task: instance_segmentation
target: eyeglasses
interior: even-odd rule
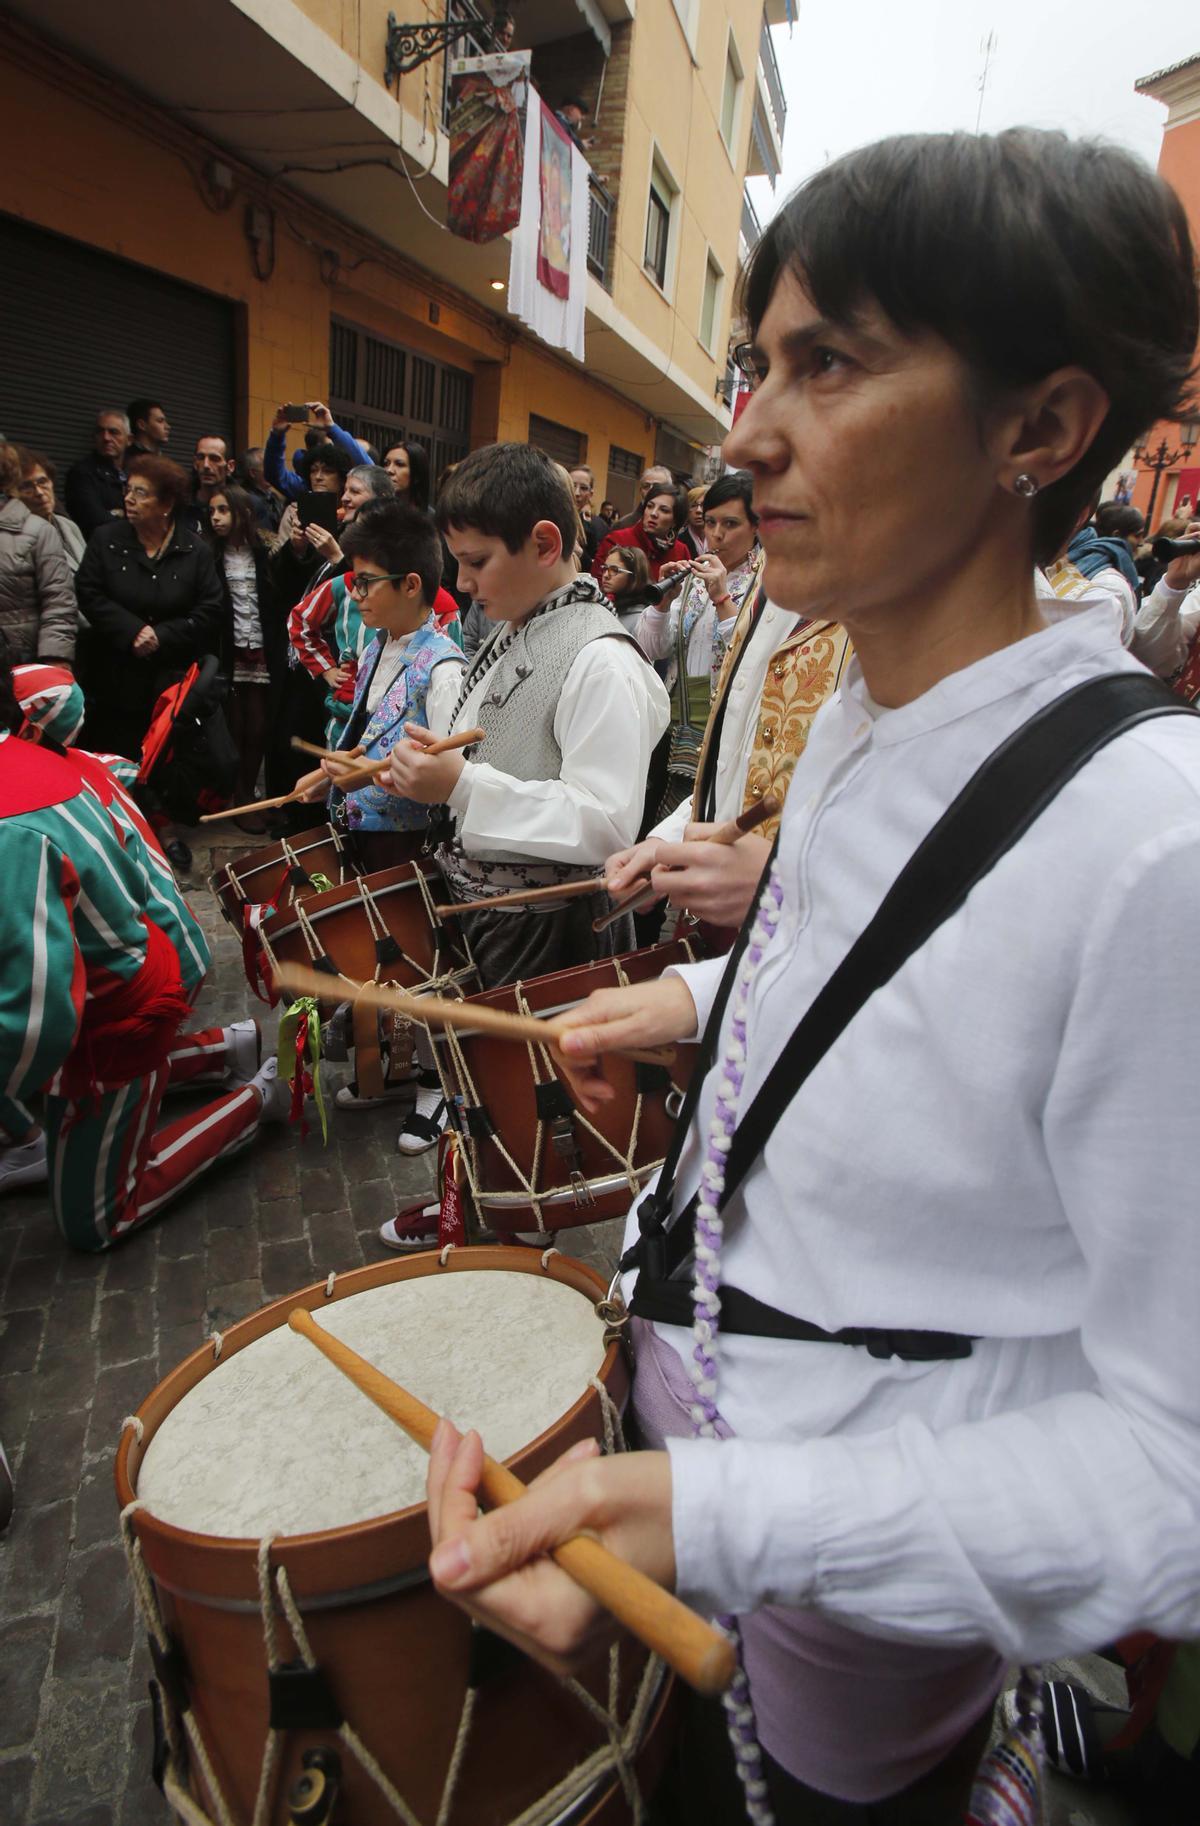
[[[346,579],[346,587],[350,594],[358,599],[365,598],[371,589],[377,584],[385,582],[392,583],[403,582],[409,573],[391,574],[374,574],[356,573]]]
[[[53,493],[54,484],[43,474],[41,477],[31,477],[23,479],[20,485],[21,493]]]
[[[601,575],[620,575],[633,574],[626,571],[626,567],[614,564],[606,564],[601,567]]]
[[[744,377],[750,381],[753,390],[766,378],[767,368],[755,344],[749,341],[744,341],[737,344],[732,348],[730,358],[732,363]]]
[[[130,485],[125,489],[125,498],[137,501],[144,500],[150,500],[156,498],[154,489]]]

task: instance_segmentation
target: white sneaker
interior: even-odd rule
[[[435,1203],[422,1207],[413,1207],[398,1214],[396,1218],[383,1224],[379,1232],[380,1240],[387,1248],[402,1252],[435,1248],[439,1240],[438,1222],[440,1214],[440,1204]]]
[[[436,1146],[446,1126],[447,1116],[445,1100],[438,1098],[432,1114],[426,1114],[415,1108],[406,1119],[397,1139],[397,1148],[401,1153],[411,1156],[416,1156]]]
[[[35,1138],[23,1144],[16,1144],[0,1149],[0,1193],[26,1186],[46,1183],[48,1179],[47,1146],[44,1131]]]
[[[249,1081],[260,1093],[262,1101],[259,1117],[259,1123],[274,1122],[285,1123],[289,1120],[292,1102],[292,1088],[289,1082],[279,1075],[278,1058],[273,1055],[264,1061],[260,1068]]]
[[[258,1073],[262,1062],[261,1032],[257,1020],[246,1019],[223,1029],[228,1055],[228,1074],[230,1082],[234,1084],[248,1082]]]

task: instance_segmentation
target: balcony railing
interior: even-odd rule
[[[754,207],[748,193],[744,191],[743,198],[741,220],[741,233],[749,248],[753,248],[761,235],[761,227]]]
[[[597,177],[589,171],[589,211],[587,264],[589,270],[607,289],[611,289],[610,265],[610,243],[615,201]]]
[[[760,59],[777,134],[782,143],[785,130],[787,107],[781,77],[770,30],[764,17],[760,35]]]

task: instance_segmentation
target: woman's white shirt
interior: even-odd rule
[[[770,1136],[727,1220],[724,1282],[830,1330],[851,1324],[979,1334],[967,1360],[918,1364],[872,1358],[865,1350],[729,1336],[720,1340],[720,1407],[736,1439],[671,1444],[678,1589],[698,1605],[747,1611],[769,1601],[813,1606],[864,1632],[944,1644],[986,1641],[1022,1657],[1097,1645],[1140,1623],[1172,1638],[1200,1633],[1200,1241],[1194,1140],[1200,1064],[1200,971],[1193,962],[1200,897],[1200,736],[1189,718],[1149,721],[1095,757],[954,914],[855,1019]],[[870,701],[857,664],[817,717],[787,798],[778,855],[787,901],[750,991],[744,1111],[795,1024],[873,914],[901,868],[986,755],[1049,700],[1093,675],[1142,669],[1121,648],[1111,608],[1081,613],[949,677],[911,704],[888,711]],[[691,1195],[715,1102],[711,1076],[679,1174],[677,1208]],[[720,960],[682,968],[703,1026],[722,971]],[[658,1326],[687,1362],[691,1336]]]

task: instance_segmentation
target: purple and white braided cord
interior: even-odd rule
[[[783,901],[782,882],[775,862],[759,899],[749,941],[739,965],[731,1005],[730,1036],[717,1076],[715,1112],[709,1128],[697,1202],[693,1288],[693,1348],[688,1368],[697,1395],[690,1414],[695,1437],[717,1438],[719,1295],[724,1226],[719,1207],[724,1188],[727,1158],[740,1110],[746,1061],[746,1019],[750,987],[778,923]],[[748,1682],[741,1660],[739,1630],[732,1614],[715,1619],[739,1647],[739,1665],[723,1700],[730,1740],[745,1796],[747,1815],[753,1826],[774,1826]]]

